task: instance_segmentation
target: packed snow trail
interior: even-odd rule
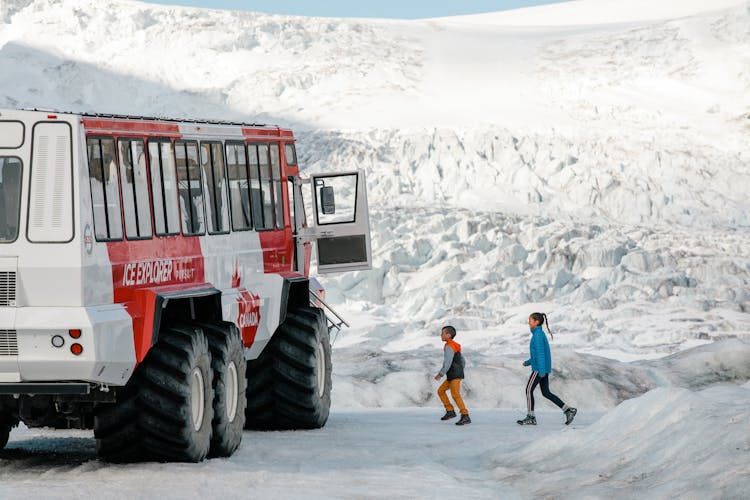
[[[402,409],[352,410],[333,411],[324,429],[309,431],[270,432],[245,432],[240,449],[231,458],[208,460],[199,464],[109,464],[96,459],[94,439],[89,432],[15,429],[7,448],[0,452],[0,497],[6,500],[36,498],[87,498],[116,499],[147,498],[174,499],[237,498],[331,499],[400,498],[468,498],[475,499],[524,498],[510,482],[495,480],[489,458],[499,452],[508,453],[560,432],[582,432],[602,414],[581,412],[572,426],[565,428],[561,412],[546,411],[538,412],[539,425],[531,429],[519,427],[515,422],[520,413],[500,410],[475,410],[471,412],[473,423],[459,428],[453,424],[456,420],[441,423],[442,408],[406,408]]]
[[[6,450],[0,452],[0,497],[4,499],[53,498],[133,498],[190,499],[250,497],[295,499],[456,498],[474,499],[583,497],[590,498],[642,498],[646,497],[741,498],[750,490],[750,381],[742,385],[724,384],[697,391],[672,387],[652,390],[642,396],[625,401],[605,414],[580,408],[571,426],[564,426],[564,416],[541,400],[536,411],[538,426],[519,427],[515,422],[523,413],[505,410],[472,409],[472,400],[467,400],[473,423],[457,428],[455,421],[441,422],[442,408],[418,408],[354,410],[334,409],[325,428],[311,431],[245,432],[241,448],[230,458],[209,460],[198,464],[109,464],[96,459],[94,438],[86,431],[14,430]]]

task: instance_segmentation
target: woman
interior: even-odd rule
[[[565,424],[569,425],[573,420],[577,412],[576,408],[567,406],[563,401],[549,390],[549,375],[551,371],[551,357],[550,348],[543,328],[545,324],[552,338],[548,323],[546,314],[534,312],[530,316],[528,322],[532,335],[530,343],[530,358],[522,363],[525,367],[531,365],[532,371],[526,387],[526,395],[528,412],[526,418],[516,421],[520,425],[537,425],[534,413],[534,401],[533,392],[537,385],[541,385],[542,395],[551,401],[563,410],[566,419]]]

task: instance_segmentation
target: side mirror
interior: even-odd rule
[[[320,195],[322,210],[322,214],[335,214],[335,205],[334,188],[331,186],[324,186],[320,188]]]

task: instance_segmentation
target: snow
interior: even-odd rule
[[[555,495],[576,484],[576,496],[591,498],[617,497],[640,498],[646,497],[740,498],[746,495],[750,463],[745,459],[750,448],[750,415],[744,389],[735,387],[717,387],[698,392],[681,389],[658,389],[638,398],[626,401],[582,431],[558,432],[542,440],[537,440],[511,453],[501,451],[492,455],[496,479],[521,483],[525,494],[531,497]],[[571,473],[571,464],[585,464],[586,473]]]
[[[537,411],[537,427],[520,427],[514,422],[519,414],[505,410],[473,410],[473,424],[459,428],[437,419],[443,411],[431,408],[381,409],[340,409],[332,413],[327,426],[316,431],[245,433],[242,446],[231,458],[206,461],[200,464],[147,464],[113,465],[96,460],[93,440],[83,431],[45,431],[20,429],[6,451],[0,452],[0,495],[7,499],[23,499],[33,495],[48,498],[130,498],[146,496],[164,498],[234,498],[240,493],[259,498],[315,499],[464,497],[477,499],[559,497],[562,492],[585,498],[630,498],[678,496],[696,498],[741,498],[747,491],[750,463],[744,459],[750,451],[750,409],[747,404],[747,389],[736,386],[720,386],[696,392],[679,388],[661,388],[624,402],[608,413],[581,412],[571,426],[565,427],[560,411]]]
[[[433,498],[460,495],[470,498],[566,497],[574,484],[576,496],[741,498],[749,488],[750,329],[750,3],[746,0],[585,0],[483,15],[410,21],[309,18],[152,5],[127,0],[103,0],[85,7],[73,0],[5,0],[0,3],[0,106],[253,121],[291,126],[298,138],[298,157],[305,173],[363,169],[367,172],[374,254],[373,270],[321,277],[329,302],[353,326],[335,335],[333,411],[325,429],[308,432],[245,434],[242,448],[232,458],[195,464],[112,465],[97,461],[90,432],[16,429],[0,459],[2,498],[159,495],[168,498],[236,496],[241,487],[263,498]],[[560,413],[542,400],[537,428],[520,428],[513,422],[524,414],[529,312],[547,312],[554,332],[552,390],[580,410],[572,429],[562,426]],[[464,392],[475,423],[464,429],[440,422],[434,375],[441,360],[439,328],[454,324],[468,361]]]

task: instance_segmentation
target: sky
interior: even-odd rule
[[[143,0],[149,3],[232,10],[241,10],[276,14],[327,17],[382,18],[413,19],[493,12],[560,2],[565,0],[473,0],[469,1],[445,0],[412,0],[407,2],[402,0],[381,0],[377,2],[353,2],[346,0],[325,0],[313,2],[304,0]]]

